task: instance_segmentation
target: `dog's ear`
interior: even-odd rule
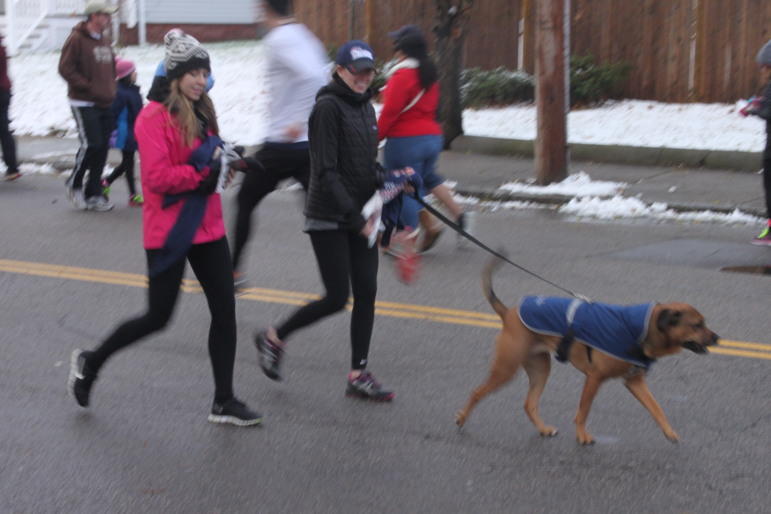
[[[675,326],[679,324],[681,320],[682,316],[682,312],[678,311],[673,311],[669,309],[665,308],[660,312],[656,322],[656,325],[659,331],[665,332],[667,328]]]

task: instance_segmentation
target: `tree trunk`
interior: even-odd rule
[[[436,45],[435,49],[440,89],[440,100],[438,116],[443,128],[445,148],[449,148],[451,142],[458,136],[463,134],[462,121],[462,109],[460,87],[461,74],[463,67],[463,54],[466,26],[470,16],[473,0],[436,0],[437,11],[434,32],[436,36]]]
[[[566,50],[568,25],[569,0],[537,0],[536,5],[536,91],[537,131],[535,147],[536,173],[536,181],[540,186],[563,180],[567,175],[568,160],[567,129],[568,86],[569,76],[567,69],[566,57],[570,53]]]

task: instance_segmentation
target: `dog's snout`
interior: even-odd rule
[[[707,344],[708,346],[719,345],[719,341],[721,338],[719,335],[713,332],[712,331],[712,336],[711,341]]]

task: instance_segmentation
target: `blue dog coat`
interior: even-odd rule
[[[522,299],[519,309],[519,317],[526,327],[537,333],[563,337],[572,329],[575,339],[592,348],[634,365],[647,368],[651,361],[642,355],[640,344],[646,337],[648,325],[655,303],[625,306],[597,303],[590,303],[575,299],[554,297],[527,296]]]

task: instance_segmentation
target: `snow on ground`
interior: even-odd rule
[[[570,143],[579,143],[761,152],[765,144],[765,129],[762,121],[754,117],[744,118],[737,113],[743,102],[738,98],[736,104],[673,104],[628,100],[608,103],[598,108],[575,110],[568,115],[568,138]],[[258,144],[264,139],[267,121],[268,92],[264,80],[264,49],[260,41],[207,44],[216,81],[211,95],[217,109],[223,138],[234,143],[248,145]],[[11,105],[11,125],[17,135],[43,136],[53,134],[75,137],[75,127],[66,97],[66,85],[57,72],[59,52],[15,57],[10,60],[9,71],[13,84],[13,97]],[[627,184],[592,181],[585,173],[577,173],[562,182],[544,188],[525,184],[508,184],[503,187],[510,191],[525,191],[531,194],[561,194],[576,197],[561,209],[578,217],[643,217],[687,219],[694,216],[673,213],[664,206],[646,206],[637,200],[618,196]],[[466,110],[464,114],[464,131],[470,135],[518,139],[534,139],[536,132],[536,111],[534,105],[519,105],[501,108]],[[120,56],[136,62],[139,84],[144,95],[149,89],[154,71],[164,52],[161,45],[119,48]],[[720,215],[712,213],[704,216],[727,223],[749,223],[744,214]]]
[[[572,195],[580,197],[591,196],[608,196],[623,191],[628,185],[625,183],[621,183],[605,181],[592,181],[588,174],[582,171],[570,175],[561,182],[539,187],[535,187],[529,184],[520,182],[503,184],[500,189],[512,193],[523,192],[527,192],[531,194],[550,195]]]
[[[568,138],[571,143],[584,143],[719,150],[761,151],[765,143],[764,125],[758,118],[739,116],[740,98],[736,104],[670,104],[630,100],[608,103],[602,107],[572,111],[568,117]],[[225,137],[237,143],[249,145],[260,143],[265,136],[266,108],[269,100],[266,86],[262,79],[264,68],[264,52],[261,42],[233,42],[208,44],[216,83],[211,92]],[[45,135],[55,132],[74,136],[75,127],[66,98],[66,85],[57,72],[59,52],[15,57],[9,61],[14,95],[11,108],[12,126],[18,135]],[[464,131],[470,135],[520,139],[534,139],[536,131],[536,114],[534,105],[522,105],[502,108],[466,110],[464,114]],[[163,56],[163,48],[157,45],[119,48],[120,55],[137,63],[138,83],[145,95],[149,88],[155,68]]]
[[[765,143],[765,126],[758,117],[743,117],[737,113],[746,102],[738,99],[736,104],[667,104],[648,101],[630,100],[609,102],[599,108],[571,111],[568,116],[568,138],[571,143],[677,148],[711,150],[729,150],[759,152],[763,150]],[[532,105],[491,109],[465,110],[464,115],[464,129],[467,134],[481,136],[533,140],[536,134],[536,112]]]

